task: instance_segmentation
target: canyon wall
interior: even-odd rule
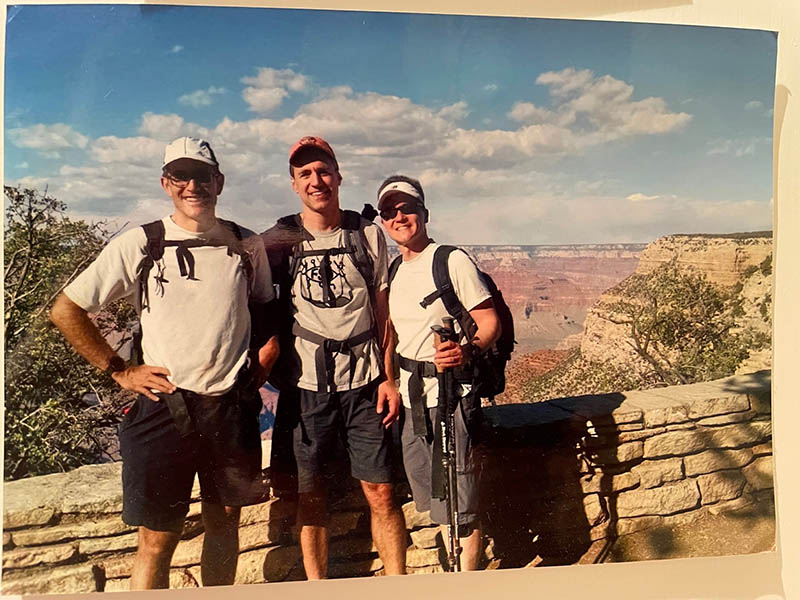
[[[703,275],[708,281],[738,294],[741,301],[741,313],[735,318],[739,331],[746,329],[767,337],[771,337],[771,303],[773,283],[771,261],[773,246],[771,232],[762,233],[721,235],[677,235],[667,236],[649,244],[641,254],[636,273],[648,273],[673,260],[681,271]],[[628,325],[612,323],[615,316],[611,306],[620,299],[613,290],[601,294],[586,316],[580,347],[582,358],[592,362],[606,362],[629,369],[631,365],[646,366],[631,345]],[[751,358],[736,372],[748,372],[771,367],[771,352],[767,349],[751,353]]]

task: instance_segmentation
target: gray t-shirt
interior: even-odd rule
[[[166,367],[171,373],[169,380],[180,388],[208,395],[220,395],[232,388],[239,370],[246,362],[250,335],[248,300],[258,303],[269,302],[275,295],[261,237],[241,227],[243,245],[254,269],[248,295],[248,281],[239,256],[228,253],[227,246],[197,246],[189,249],[194,262],[194,277],[181,276],[175,246],[165,247],[163,257],[151,270],[148,277],[149,309],[142,310],[140,283],[138,277],[145,254],[146,236],[142,227],[136,227],[111,240],[95,261],[63,290],[68,297],[87,312],[97,312],[102,306],[121,298],[128,298],[140,315],[144,364]],[[187,231],[175,224],[170,217],[164,217],[165,240],[210,240],[230,239],[231,232],[218,222],[210,231],[199,233]],[[164,280],[161,288],[156,278]]]
[[[298,325],[325,338],[343,341],[352,338],[373,327],[373,309],[368,288],[351,255],[341,254],[330,256],[330,287],[327,295],[323,289],[322,256],[307,256],[299,258],[297,273],[291,290],[293,315]],[[379,341],[373,337],[367,342],[353,348],[354,366],[351,373],[351,356],[349,352],[334,353],[335,371],[333,382],[337,391],[353,389],[366,385],[379,375],[382,357]],[[387,269],[388,257],[385,239],[381,229],[362,218],[360,224],[367,241],[367,250],[374,264],[374,289],[376,293],[387,288]],[[293,360],[292,375],[299,388],[316,391],[318,387],[315,354],[319,345],[296,336],[295,347],[299,360]],[[345,247],[344,230],[338,228],[332,231],[323,232],[308,230],[313,239],[303,242],[303,251]]]

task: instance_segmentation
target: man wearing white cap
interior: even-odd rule
[[[400,368],[400,393],[404,409],[401,436],[404,466],[418,511],[429,511],[434,522],[445,524],[450,520],[446,503],[435,482],[443,480],[436,475],[442,459],[436,454],[442,443],[437,437],[437,409],[439,405],[439,387],[436,375],[437,368],[457,369],[488,350],[500,335],[500,325],[490,292],[484,284],[475,265],[465,253],[454,248],[440,246],[428,236],[426,225],[429,216],[422,187],[416,179],[396,174],[386,179],[378,189],[378,208],[384,229],[397,244],[401,254],[389,270],[390,285],[389,300],[390,321],[396,335],[396,351]],[[458,526],[463,552],[460,565],[465,571],[478,569],[481,549],[481,535],[478,508],[477,466],[473,449],[473,434],[480,401],[474,394],[474,371],[468,368],[457,372],[456,392],[460,399],[455,415],[455,438],[457,462]],[[446,267],[457,302],[467,311],[476,327],[474,336],[459,343],[447,341],[435,346],[432,326],[438,326],[449,313],[434,279],[434,260],[439,249],[445,250]]]
[[[216,203],[225,181],[212,148],[205,140],[183,137],[167,145],[160,184],[175,206],[171,216],[125,232],[109,242],[94,262],[64,289],[52,308],[51,319],[80,354],[124,388],[140,394],[119,425],[120,449],[123,460],[123,521],[139,528],[139,543],[131,574],[131,590],[169,587],[169,566],[184,524],[195,474],[199,475],[205,533],[201,563],[203,585],[233,584],[237,564],[239,507],[265,500],[258,419],[261,403],[257,389],[265,380],[278,354],[277,339],[267,329],[268,310],[263,307],[275,297],[262,240],[252,232],[216,217]],[[122,297],[131,302],[140,316],[141,336],[137,344],[139,365],[127,364],[109,345],[87,315]]]

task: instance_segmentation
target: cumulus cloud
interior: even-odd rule
[[[536,84],[548,87],[552,106],[548,108],[538,107],[528,102],[517,102],[508,115],[513,120],[525,124],[549,124],[564,130],[558,139],[574,138],[576,150],[632,136],[663,134],[680,129],[690,121],[691,116],[686,113],[671,112],[662,98],[651,97],[633,101],[634,86],[608,75],[598,76],[588,69],[580,70],[568,68],[560,71],[543,73],[537,77]]]
[[[497,91],[500,87],[496,84],[494,83],[490,83],[483,86],[483,90],[489,92],[493,92]]]
[[[764,106],[762,102],[757,100],[753,100],[748,102],[744,105],[745,110],[758,110],[763,109]]]
[[[179,103],[197,108],[210,105],[212,104],[214,96],[224,94],[228,91],[225,88],[212,86],[205,90],[197,90],[183,95],[178,98]]]
[[[25,170],[29,168],[29,163],[26,161],[23,162],[16,165],[16,168]]]
[[[169,53],[174,54],[180,53],[184,48],[184,46],[180,45],[174,45],[169,51]]]
[[[254,77],[244,77],[240,80],[247,85],[242,94],[245,101],[249,105],[249,109],[254,112],[267,113],[277,108],[290,93],[310,92],[311,80],[306,76],[289,69],[277,69],[266,67],[258,68],[258,74]]]
[[[467,102],[461,101],[458,102],[444,107],[437,112],[438,116],[451,121],[458,121],[464,119],[469,113]]]
[[[146,137],[121,138],[113,136],[103,136],[94,141],[91,146],[90,151],[92,158],[100,163],[129,163],[139,165],[156,167],[160,165],[164,149],[164,142]]]
[[[37,124],[32,126],[8,129],[7,133],[12,143],[17,147],[37,150],[43,155],[51,157],[60,157],[59,150],[74,148],[85,149],[89,142],[88,137],[76,131],[68,125],[61,123],[54,124]]]
[[[209,129],[195,124],[186,122],[181,116],[174,114],[158,114],[147,112],[142,115],[139,133],[146,137],[164,142],[168,142],[178,137],[185,136],[191,136],[205,138],[209,138]]]
[[[242,121],[227,117],[208,128],[187,121],[178,114],[143,113],[136,137],[103,136],[86,145],[89,163],[65,167],[45,183],[77,213],[114,215],[137,223],[166,214],[171,205],[157,184],[164,143],[184,134],[210,139],[226,176],[226,185],[219,204],[219,213],[260,232],[281,216],[297,210],[300,202],[290,188],[286,162],[288,147],[302,135],[317,134],[331,141],[345,177],[340,195],[343,207],[361,210],[364,200],[373,198],[379,182],[390,173],[401,172],[421,178],[432,207],[431,231],[439,241],[461,243],[585,243],[603,241],[647,241],[665,233],[689,230],[742,230],[741,222],[762,215],[765,203],[713,205],[706,213],[700,200],[648,195],[641,191],[625,196],[614,173],[574,177],[558,165],[562,157],[575,161],[608,141],[675,131],[691,117],[670,110],[662,98],[637,99],[632,86],[614,78],[571,69],[543,74],[536,82],[551,90],[547,106],[521,101],[511,107],[512,127],[472,129],[462,124],[470,109],[463,100],[441,108],[430,108],[405,97],[355,90],[348,86],[319,87],[299,72],[264,68],[244,79],[243,95],[254,112],[268,113],[294,94],[302,94],[304,101],[293,114],[276,118],[263,114]]]

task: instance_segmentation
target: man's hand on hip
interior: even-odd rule
[[[159,398],[154,394],[152,390],[169,394],[174,393],[178,388],[166,378],[170,374],[169,370],[163,367],[144,365],[140,365],[127,368],[123,370],[112,372],[111,377],[124,389],[142,394],[154,401],[159,401]]]

